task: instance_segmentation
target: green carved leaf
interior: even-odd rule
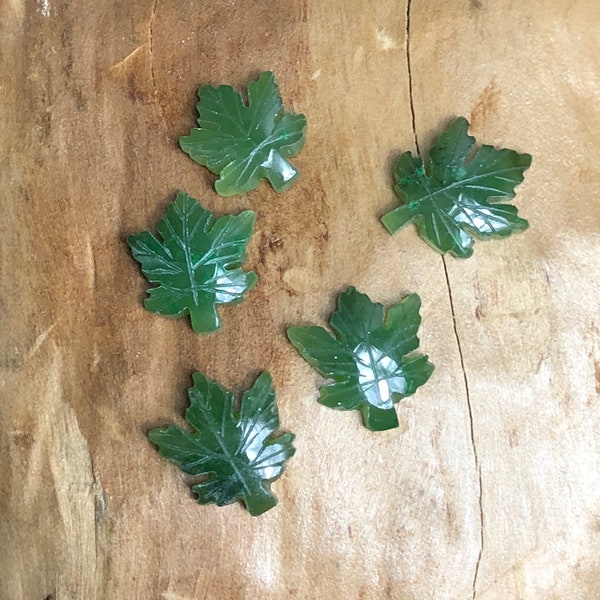
[[[319,402],[331,408],[342,410],[358,409],[362,412],[365,426],[373,431],[390,429],[398,426],[394,403],[412,394],[429,379],[434,367],[425,355],[414,353],[419,344],[417,333],[421,320],[419,313],[420,297],[413,293],[388,309],[385,315],[383,306],[370,300],[368,296],[360,293],[352,286],[338,296],[337,310],[330,317],[330,324],[335,336],[318,326],[300,327],[290,327],[287,332],[290,341],[311,366],[315,367],[320,374],[331,381],[320,388]]]
[[[180,138],[180,146],[194,160],[220,176],[215,185],[216,190],[222,197],[245,193],[256,188],[263,177],[267,178],[276,191],[281,192],[289,188],[298,176],[298,172],[286,159],[297,154],[304,144],[305,116],[284,111],[279,89],[272,72],[263,72],[259,79],[248,84],[248,105],[244,103],[241,95],[230,86],[222,85],[216,88],[209,85],[200,87],[198,93],[199,128],[192,129],[191,134]]]
[[[257,379],[251,388],[243,394],[240,411],[235,413],[233,394],[200,373],[193,374],[194,386],[188,390],[190,405],[184,416],[192,431],[172,425],[164,429],[154,429],[148,432],[149,439],[158,446],[160,454],[179,466],[185,473],[202,479],[192,487],[200,504],[215,503],[219,506],[227,505],[241,498],[252,515],[259,515],[277,505],[277,499],[270,489],[271,482],[280,477],[284,469],[285,463],[295,452],[292,442],[295,436],[290,433],[283,433],[276,437],[272,435],[280,426],[270,374],[264,371]]]
[[[525,170],[531,165],[531,156],[506,149],[497,149],[485,144],[473,153],[475,139],[468,135],[469,122],[464,118],[460,117],[453,121],[431,149],[425,161],[407,152],[400,156],[395,166],[396,194],[404,203],[381,218],[384,225],[392,235],[409,222],[414,221],[421,237],[440,253],[448,252],[460,258],[470,257],[473,250],[473,234],[482,238],[507,236],[526,229],[529,223],[518,216],[516,206],[498,203],[500,198],[514,198],[516,186],[523,181]]]
[[[236,216],[228,215],[217,219],[196,200],[184,192],[179,192],[174,202],[168,207],[166,215],[160,221],[156,229],[163,240],[146,231],[129,237],[128,241],[134,258],[141,263],[142,271],[150,283],[159,284],[148,289],[149,296],[145,301],[145,306],[149,311],[170,317],[179,317],[189,314],[193,329],[200,333],[213,332],[221,326],[215,305],[240,302],[243,296],[257,281],[257,276],[252,272],[245,272],[239,267],[245,258],[246,247],[252,233],[255,215],[252,211],[245,211]]]

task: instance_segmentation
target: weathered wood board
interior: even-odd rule
[[[0,207],[0,598],[4,600],[190,599],[532,599],[588,600],[600,598],[600,295],[600,6],[596,0],[437,0],[431,1],[285,0],[144,0],[0,0]],[[532,228],[504,241],[479,242],[469,260],[443,259],[421,241],[412,226],[390,237],[377,219],[394,204],[390,165],[402,150],[425,149],[453,116],[469,117],[477,140],[532,153],[535,158],[515,201]],[[198,506],[179,471],[160,457],[144,435],[148,428],[179,419],[195,369],[240,392],[265,368],[274,376],[283,427],[296,433],[297,453],[273,488],[281,503],[258,519],[239,507]],[[421,344],[437,367],[429,383],[398,406],[400,429],[375,435],[362,427],[358,414],[331,411],[316,403],[318,377],[285,340],[286,325],[325,322],[338,292],[350,283],[385,304],[417,291],[423,298]],[[221,310],[225,326],[219,334],[198,337],[184,320],[169,320],[143,311],[145,283],[124,242],[128,234],[153,227],[178,189],[184,189],[217,214],[253,207],[258,217],[247,264],[261,279],[241,305]],[[286,105],[308,117],[307,145],[295,161],[303,176],[290,191],[277,196],[266,183],[248,195],[225,199],[214,194],[214,177],[179,151],[176,140],[194,124],[197,85],[228,83],[240,88],[266,68],[276,72]]]

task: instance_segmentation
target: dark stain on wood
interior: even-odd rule
[[[497,86],[495,81],[493,79],[481,92],[471,112],[470,117],[471,126],[476,130],[485,125],[489,118],[497,112],[500,96],[500,90]]]

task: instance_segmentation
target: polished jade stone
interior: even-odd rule
[[[305,141],[306,119],[304,115],[285,111],[273,72],[263,72],[258,79],[248,84],[248,105],[231,86],[223,85],[216,87],[208,85],[200,87],[198,91],[199,101],[197,105],[199,127],[192,129],[189,135],[180,138],[180,146],[194,160],[220,176],[215,185],[216,191],[224,197],[244,193],[256,189],[262,178],[266,178],[278,193],[288,189],[298,177],[298,171],[287,159],[299,153]]]
[[[280,425],[271,376],[263,371],[250,389],[244,392],[239,413],[234,410],[235,399],[232,393],[200,373],[193,374],[194,385],[188,391],[190,405],[185,414],[185,419],[192,430],[184,429],[176,425],[171,425],[165,429],[154,429],[148,432],[149,439],[158,446],[160,454],[179,466],[186,474],[203,479],[191,487],[200,504],[214,503],[219,506],[227,505],[241,499],[252,516],[259,515],[277,505],[277,499],[270,489],[271,483],[282,475],[287,460],[293,456],[295,450],[292,444],[294,434],[287,432],[273,437]]]
[[[528,228],[528,222],[517,215],[517,208],[510,204],[498,203],[501,199],[515,197],[515,187],[523,181],[525,170],[530,166],[532,158],[529,154],[520,154],[513,150],[495,148],[486,144],[474,151],[475,138],[468,135],[469,122],[462,116],[452,122],[430,150],[425,160],[408,152],[401,155],[395,165],[396,194],[403,201],[400,206],[384,215],[381,220],[389,232],[393,234],[410,222],[415,222],[419,234],[429,245],[442,254],[448,252],[457,257],[468,258],[473,252],[473,235],[482,238],[505,237]]]
[[[216,218],[197,201],[184,192],[179,192],[174,202],[170,204],[165,215],[157,225],[158,237],[147,231],[129,237],[128,241],[133,257],[141,263],[142,271],[150,283],[157,285],[148,289],[149,296],[144,303],[148,311],[175,318],[189,314],[193,330],[200,333],[210,333],[220,328],[221,324],[215,305],[240,302],[247,291],[253,287],[258,277],[252,272],[245,272],[239,267],[245,259],[246,247],[252,233],[255,217],[253,211],[245,211],[237,215],[227,215]]]
[[[289,339],[307,362],[329,381],[320,388],[319,402],[328,407],[341,410],[360,409],[366,427],[374,431],[385,430],[397,427],[398,422],[394,404],[413,393],[428,380],[433,370],[433,366],[425,355],[414,353],[419,345],[417,333],[421,320],[419,313],[420,301],[419,296],[413,293],[388,309],[386,314],[381,304],[372,302],[366,294],[361,294],[352,286],[338,296],[337,309],[329,319],[333,335],[320,326],[290,327],[287,332]]]

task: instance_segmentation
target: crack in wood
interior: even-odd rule
[[[456,323],[456,319],[453,299],[449,276],[445,258],[442,254],[442,260],[453,324],[453,328],[459,356],[463,378],[468,411],[471,443],[475,470],[477,475],[478,485],[479,526],[480,534],[478,555],[475,564],[472,585],[472,600],[476,599],[477,583],[484,544],[484,519],[482,501],[483,490],[480,464],[475,441],[473,417],[469,386],[461,343]],[[409,104],[411,114],[412,128],[416,153],[421,155],[416,126],[416,118],[413,94],[413,84],[411,60],[410,35],[411,29],[411,8],[412,0],[407,0],[405,19],[406,24],[405,39],[405,46],[408,80]]]
[[[420,155],[420,149],[416,130],[415,111],[413,99],[413,90],[412,75],[410,51],[410,45],[409,41],[410,35],[410,22],[411,6],[412,0],[407,0],[405,22],[406,22],[405,43],[406,61],[407,65],[408,81],[409,102],[414,140],[415,147],[418,154]]]
[[[473,592],[472,599],[476,599],[476,591],[477,581],[484,543],[484,519],[482,503],[482,483],[481,470],[475,440],[473,417],[469,386],[464,361],[461,343],[457,328],[454,304],[445,256],[442,256],[444,271],[448,293],[454,332],[457,345],[465,389],[469,419],[470,435],[475,468],[478,480],[478,499],[480,526],[480,540],[478,556],[475,565],[472,586]]]
[[[156,94],[156,82],[154,68],[153,41],[153,30],[156,12],[157,8],[158,0],[154,0],[153,3],[152,10],[149,23],[149,49],[150,67],[151,77],[154,94]]]

